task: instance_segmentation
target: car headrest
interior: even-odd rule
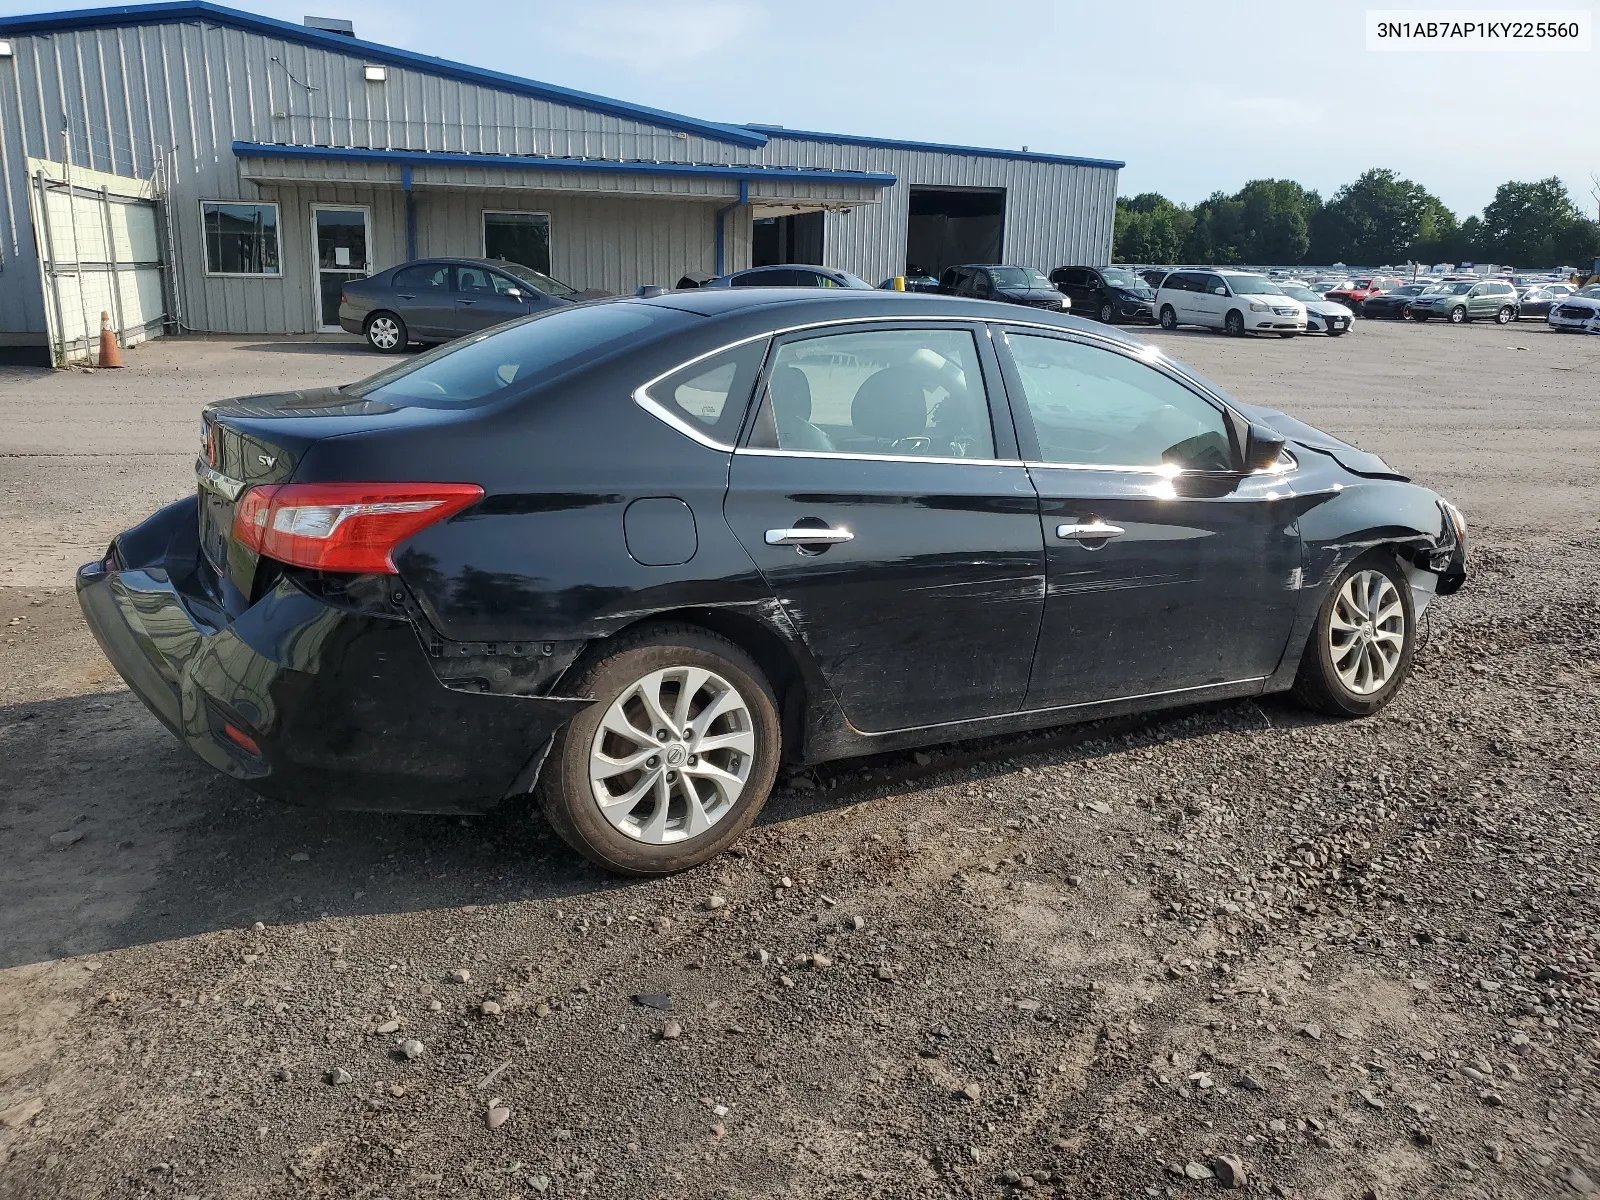
[[[851,417],[855,432],[865,436],[892,441],[923,435],[927,424],[927,403],[920,372],[906,367],[889,367],[874,373],[861,384],[852,400]]]
[[[769,381],[769,388],[772,398],[775,416],[781,420],[794,421],[810,421],[812,409],[812,396],[808,378],[800,368],[790,365],[784,365],[774,368]]]

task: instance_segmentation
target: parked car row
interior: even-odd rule
[[[880,288],[989,300],[1048,310],[1072,311],[1104,323],[1155,322],[1168,329],[1194,325],[1232,334],[1273,333],[1287,337],[1303,332],[1340,336],[1351,330],[1357,317],[1465,322],[1488,318],[1505,325],[1520,317],[1547,319],[1553,327],[1584,326],[1587,299],[1574,306],[1572,285],[1546,282],[1518,288],[1508,280],[1467,278],[1404,282],[1393,276],[1330,277],[1309,281],[1227,269],[1166,269],[1084,265],[1056,267],[1048,277],[1034,268],[1010,264],[964,264],[948,267],[937,278],[913,266],[906,276],[884,281]],[[435,344],[541,311],[605,296],[603,291],[579,291],[539,271],[501,260],[450,258],[408,262],[345,285],[339,311],[340,325],[381,353],[397,353],[413,343]],[[847,271],[811,264],[778,264],[717,275],[686,275],[678,281],[678,289],[764,287],[873,290],[871,284]]]

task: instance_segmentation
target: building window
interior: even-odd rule
[[[201,201],[207,274],[280,276],[279,212],[277,204],[232,203]]]
[[[525,266],[547,275],[551,270],[550,250],[550,215],[545,213],[511,212],[485,212],[483,217],[484,239],[484,258],[499,259]]]

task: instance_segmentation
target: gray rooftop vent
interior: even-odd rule
[[[307,27],[325,32],[337,34],[353,38],[355,37],[353,22],[345,19],[311,16],[303,17],[303,24]]]

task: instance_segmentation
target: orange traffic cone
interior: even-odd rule
[[[112,327],[108,312],[103,311],[97,367],[102,368],[120,368],[124,366],[116,333]]]

